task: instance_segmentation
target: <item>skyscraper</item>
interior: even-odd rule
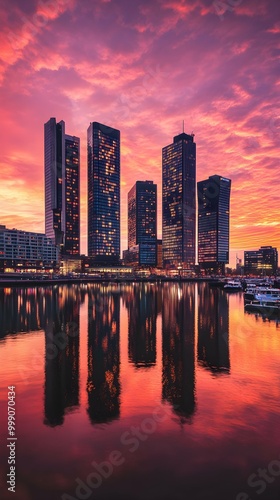
[[[163,226],[162,230],[163,250],[163,265],[177,266],[182,263],[183,267],[192,268],[195,264],[196,221],[196,145],[194,141],[194,135],[189,135],[184,132],[173,138],[173,143],[163,148],[162,153],[162,195],[163,201],[162,210]]]
[[[63,120],[56,124],[56,118],[52,118],[44,125],[45,169],[45,233],[55,244],[60,246],[62,253],[68,255],[78,255],[80,252],[80,139],[74,136],[65,135],[65,124]]]
[[[139,265],[143,265],[156,266],[157,260],[157,186],[151,181],[137,181],[128,194],[128,250],[138,245]]]
[[[89,257],[93,257],[95,262],[103,265],[118,263],[120,255],[120,131],[93,121],[88,128],[88,253]]]
[[[64,254],[69,255],[80,255],[80,139],[74,136],[65,135],[65,163],[63,166],[63,194],[62,229],[64,232]]]
[[[231,180],[217,175],[213,175],[206,180],[198,182],[197,186],[198,190],[198,261],[202,268],[212,271],[219,271],[224,273],[224,267],[229,261],[229,218],[230,200]]]

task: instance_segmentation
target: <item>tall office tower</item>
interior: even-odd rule
[[[78,255],[80,252],[80,139],[74,136],[65,135],[65,124],[63,120],[56,124],[56,118],[51,118],[44,126],[45,135],[44,139],[45,151],[45,233],[55,244],[60,246],[62,253],[68,255]]]
[[[63,175],[63,207],[62,228],[64,232],[64,255],[80,255],[80,139],[74,136],[65,135],[65,175]]]
[[[141,265],[156,266],[157,262],[157,186],[151,181],[137,181],[128,194],[128,249],[130,250],[132,247],[139,246],[138,253],[138,264]]]
[[[209,271],[214,271],[224,273],[225,266],[229,261],[229,216],[230,200],[231,180],[217,175],[213,175],[206,180],[198,182],[197,186],[198,188],[198,261],[201,267]]]
[[[118,263],[120,256],[120,131],[93,121],[90,125],[87,132],[88,134],[88,256],[93,257],[96,264],[109,265]]]
[[[196,221],[196,144],[194,141],[194,135],[189,135],[184,132],[173,138],[173,143],[163,148],[162,153],[162,197],[163,201],[162,210],[163,228],[162,226],[163,263],[165,267],[169,265],[174,266],[182,265],[186,268],[192,268],[195,264]]]

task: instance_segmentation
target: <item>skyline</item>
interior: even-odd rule
[[[121,168],[121,252],[127,248],[127,193],[137,180],[153,180],[158,187],[158,199],[161,200],[161,149],[171,142],[169,138],[181,133],[183,118],[187,133],[194,132],[197,146],[197,182],[210,175],[218,174],[232,179],[230,244],[231,252],[230,265],[235,264],[235,254],[252,249],[267,245],[280,247],[279,216],[280,195],[275,186],[278,179],[280,113],[278,95],[280,80],[278,74],[280,24],[274,21],[279,18],[280,6],[276,1],[260,1],[257,7],[253,1],[243,0],[223,13],[216,11],[215,2],[204,0],[189,2],[174,0],[152,2],[136,1],[132,7],[127,1],[103,1],[94,6],[86,3],[80,9],[76,1],[36,2],[30,0],[21,5],[19,1],[0,6],[2,32],[1,96],[3,118],[1,122],[2,152],[0,225],[44,233],[44,167],[43,124],[52,116],[65,121],[72,134],[81,138],[81,253],[87,253],[87,203],[86,132],[90,122],[98,121],[120,130],[122,135]],[[161,238],[161,203],[158,204],[158,238]],[[262,210],[267,200],[269,209]]]

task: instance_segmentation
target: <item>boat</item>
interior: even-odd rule
[[[256,295],[262,295],[268,298],[273,297],[279,297],[280,295],[280,289],[276,288],[263,287],[259,286],[249,286],[244,293],[244,299],[249,300],[254,300]]]
[[[219,279],[214,279],[210,281],[209,282],[209,286],[215,288],[224,288],[225,283],[225,279],[221,279],[223,278]]]
[[[251,301],[245,304],[245,311],[251,311],[256,312],[263,315],[265,314],[267,317],[272,316],[276,316],[274,315],[280,316],[280,301],[272,300],[265,300],[259,301],[255,300],[257,301]]]
[[[234,291],[239,291],[243,289],[242,284],[239,280],[231,280],[233,281],[228,281],[224,286],[224,290],[229,292]]]
[[[254,300],[255,300],[259,302],[269,302],[273,304],[276,303],[276,304],[279,303],[280,305],[280,294],[278,290],[277,292],[279,293],[256,293],[254,296]]]

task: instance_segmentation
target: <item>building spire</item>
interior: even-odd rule
[[[183,134],[184,132],[184,119],[183,121]]]

